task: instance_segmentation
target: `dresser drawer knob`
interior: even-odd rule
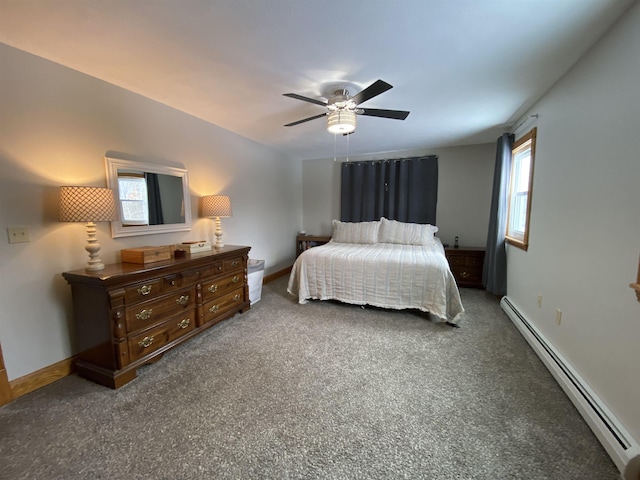
[[[212,313],[216,313],[219,309],[219,305],[214,305],[208,309]]]
[[[178,323],[178,327],[181,329],[183,329],[187,328],[190,324],[190,320],[191,319],[188,318],[184,319]]]
[[[240,263],[236,260],[233,260],[231,263],[231,266],[235,267]]]
[[[236,301],[240,300],[241,296],[240,294],[235,294],[233,298],[234,301]]]
[[[460,276],[463,278],[468,278],[470,275],[470,273],[466,271],[464,271],[460,273]]]
[[[189,295],[183,295],[176,299],[176,303],[183,306],[187,304],[189,300]]]
[[[141,320],[145,320],[149,319],[152,315],[152,309],[145,309],[140,312],[136,314],[135,315],[136,319]]]
[[[152,289],[152,285],[144,285],[137,289],[137,290],[139,294],[144,295],[148,295],[151,291]]]
[[[217,284],[213,284],[209,286],[208,289],[209,292],[214,293],[218,290],[218,286]]]
[[[232,280],[233,283],[238,283],[238,282],[240,279],[240,277],[236,275],[236,276],[233,277]]]
[[[143,348],[147,348],[147,347],[151,346],[154,341],[154,337],[152,336],[146,336],[148,337],[144,337],[144,339],[139,342],[138,343],[139,346]]]

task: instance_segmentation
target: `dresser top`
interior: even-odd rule
[[[217,259],[221,260],[236,255],[243,255],[248,253],[251,247],[245,246],[226,245],[221,248],[213,248],[209,251],[191,254],[187,253],[185,257],[177,258],[145,264],[129,263],[117,263],[105,265],[104,269],[97,271],[88,271],[84,269],[69,271],[62,274],[67,281],[79,281],[93,283],[109,283],[125,277],[145,276],[152,273],[164,274],[170,271],[178,271],[203,265]]]

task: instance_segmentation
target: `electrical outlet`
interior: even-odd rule
[[[562,311],[561,309],[557,309],[556,314],[556,321],[557,325],[560,325],[562,320]]]
[[[542,294],[538,294],[537,299],[537,304],[538,308],[542,308]]]
[[[8,227],[7,229],[9,244],[21,243],[26,243],[30,242],[29,231],[28,227]]]

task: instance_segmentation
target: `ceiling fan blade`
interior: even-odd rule
[[[307,102],[312,103],[323,106],[327,106],[327,102],[303,96],[293,93],[286,93],[282,95],[284,96],[300,100]]]
[[[410,112],[408,111],[391,110],[381,109],[367,109],[365,108],[361,109],[357,109],[357,113],[361,115],[379,117],[392,119],[405,120]]]
[[[382,80],[378,80],[372,84],[368,87],[363,90],[352,97],[352,100],[358,105],[372,98],[385,92],[394,87],[387,83]]]
[[[320,114],[310,117],[294,122],[284,125],[286,127],[294,126],[302,123],[316,119],[322,117],[329,115],[326,111],[325,113]]]

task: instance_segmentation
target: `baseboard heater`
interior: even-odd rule
[[[500,303],[502,308],[548,369],[576,407],[621,472],[622,478],[626,480],[640,480],[640,447],[626,430],[588,385],[563,357],[523,315],[508,297],[503,297]]]

